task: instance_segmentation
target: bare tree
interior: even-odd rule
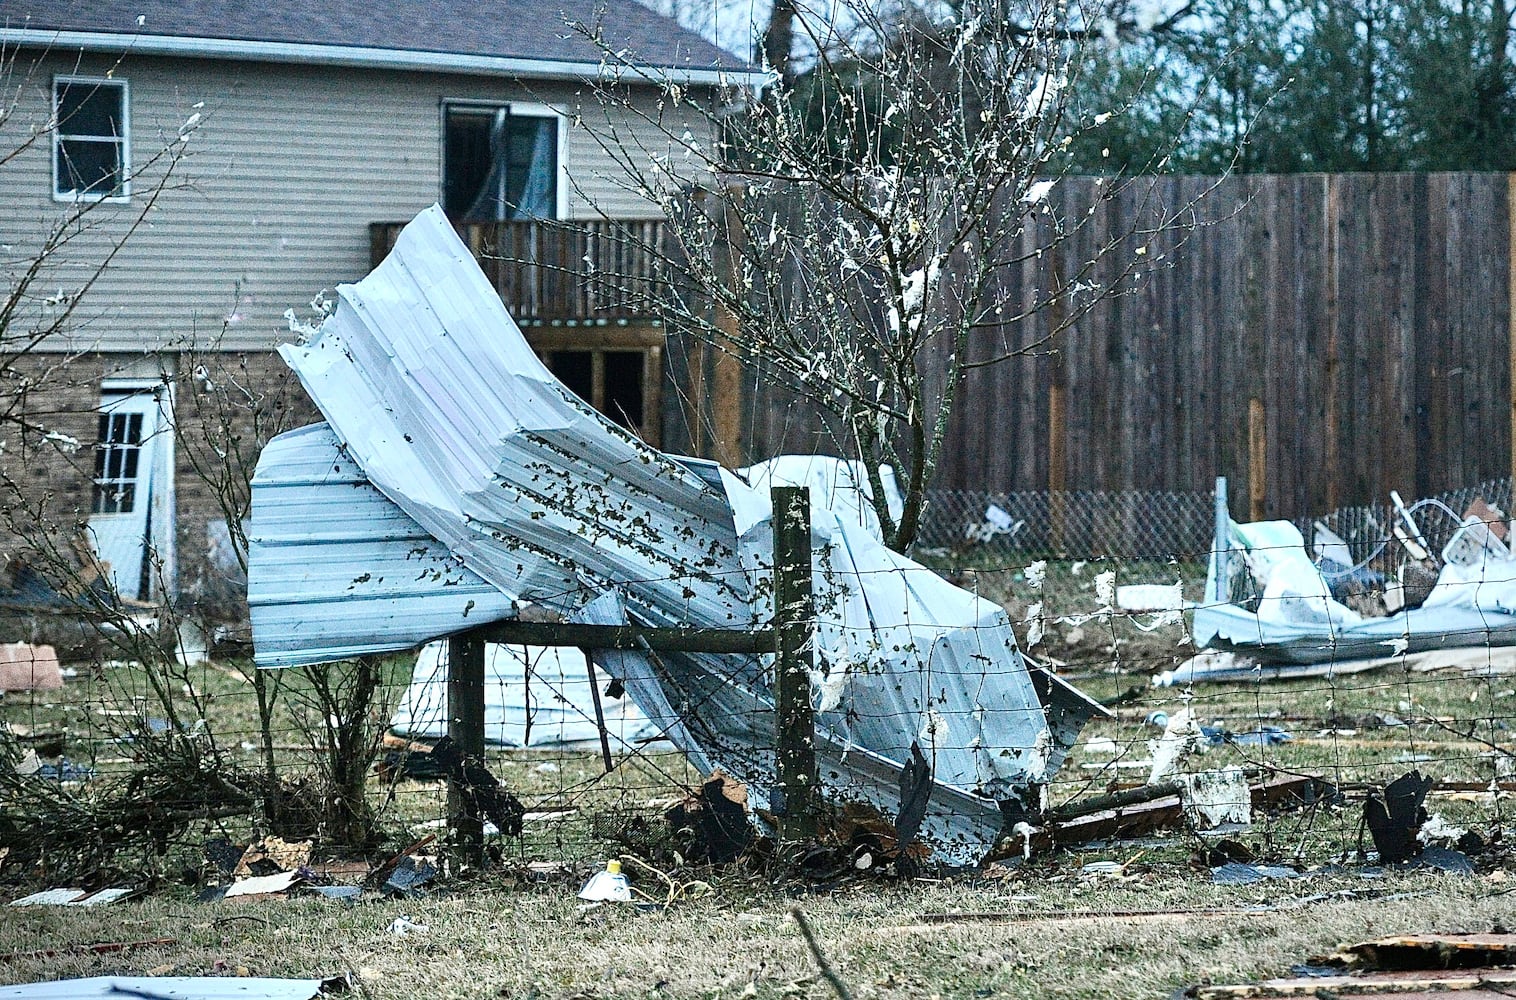
[[[734,93],[704,97],[679,84],[617,63],[591,126],[638,194],[666,214],[673,234],[670,245],[642,246],[677,276],[655,307],[669,326],[740,358],[764,379],[800,394],[831,417],[838,451],[867,467],[877,513],[891,543],[902,549],[914,542],[961,383],[970,369],[1051,348],[1057,335],[1103,297],[1124,292],[1162,255],[1147,253],[1155,235],[1183,224],[1192,205],[1164,212],[1156,201],[1131,230],[1075,252],[1075,237],[1103,201],[1122,196],[1133,179],[1115,174],[1101,183],[1095,205],[1065,206],[1060,196],[1073,137],[1124,111],[1113,107],[1078,121],[1069,111],[1086,49],[1106,30],[1130,30],[1131,8],[1041,0],[970,1],[937,16],[915,7],[839,0],[836,20],[824,35],[810,16],[792,19],[817,54],[810,70],[733,109]],[[998,292],[1000,277],[1015,268],[1036,270],[1035,290],[1011,302]],[[890,516],[880,476],[881,463],[897,469],[906,503],[898,522]],[[623,83],[636,76],[662,84],[663,100],[652,108]]]

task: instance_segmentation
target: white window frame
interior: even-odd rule
[[[58,202],[97,202],[128,203],[131,198],[131,123],[129,83],[126,79],[75,75],[58,75],[53,78],[51,96],[53,127],[51,149],[52,199]],[[59,98],[60,86],[76,84],[119,88],[121,96],[122,134],[119,140],[122,183],[116,191],[108,194],[74,190],[59,191],[60,181],[58,166],[60,142],[67,140],[103,141],[98,137],[69,134],[65,130],[67,124],[60,119]]]
[[[567,220],[568,192],[567,157],[569,116],[567,107],[534,102],[467,98],[442,98],[439,109],[439,199],[446,180],[446,137],[447,113],[450,108],[478,109],[500,111],[527,116],[556,118],[558,124],[555,195],[555,221]]]

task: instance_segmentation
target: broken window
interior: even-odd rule
[[[558,213],[559,117],[546,109],[534,113],[523,111],[520,106],[447,105],[444,110],[443,205],[448,217],[456,222],[484,222],[555,218]]]
[[[62,198],[101,199],[128,195],[128,167],[127,88],[125,82],[77,77],[59,77],[54,80],[54,196]]]

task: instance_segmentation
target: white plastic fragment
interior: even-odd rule
[[[387,928],[387,933],[397,936],[407,936],[413,932],[422,933],[429,931],[429,925],[413,922],[408,914],[401,914],[394,918]]]
[[[1217,770],[1202,771],[1176,776],[1181,787],[1180,798],[1186,817],[1193,827],[1198,830],[1251,826],[1251,791],[1245,773],[1236,765]]]

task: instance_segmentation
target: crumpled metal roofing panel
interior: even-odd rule
[[[713,627],[749,626],[772,618],[770,498],[726,472],[697,471],[629,436],[568,392],[544,368],[439,210],[433,208],[406,227],[390,256],[366,281],[339,289],[340,306],[311,343],[281,350],[331,424],[339,446],[380,492],[504,599],[553,608],[573,620]],[[882,544],[853,516],[822,506],[813,515],[812,543],[818,612],[814,687],[818,696],[816,744],[821,781],[835,800],[863,799],[892,816],[899,806],[899,774],[914,742],[928,755],[936,782],[923,838],[945,860],[968,862],[985,853],[1001,823],[999,800],[1019,800],[1050,777],[1082,720],[1099,709],[1066,697],[1052,728],[1002,609],[965,592]],[[597,663],[624,680],[639,705],[703,769],[718,765],[746,784],[761,806],[774,781],[771,657],[624,653],[597,657]],[[255,643],[277,642],[295,605],[259,601],[265,615],[254,619]],[[277,452],[261,462],[255,492],[279,481]],[[362,620],[355,614],[341,645],[361,645]],[[390,633],[388,621],[370,621],[373,642]],[[319,641],[306,639],[305,655],[319,655]],[[266,534],[255,503],[254,536]]]
[[[264,667],[299,665],[409,648],[442,634],[503,618],[512,612],[510,599],[472,572],[412,519],[369,484],[360,469],[345,455],[327,424],[318,424],[278,436],[263,450],[253,481],[251,517],[247,525],[249,546],[248,600],[255,639],[255,663]]]

